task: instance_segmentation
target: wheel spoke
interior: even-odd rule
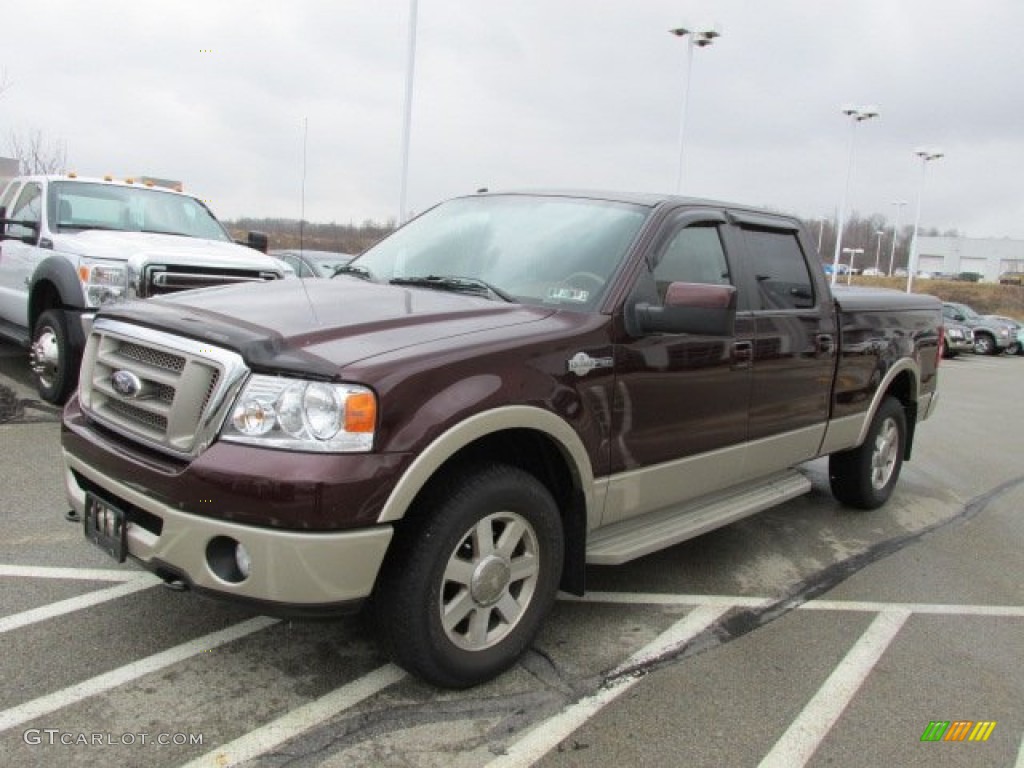
[[[511,560],[511,570],[510,583],[514,584],[525,579],[536,576],[538,571],[538,564],[536,558],[530,553]]]
[[[523,609],[517,601],[516,601],[507,591],[494,606],[504,620],[508,624],[513,624],[519,617]]]
[[[464,589],[459,592],[457,596],[445,604],[442,617],[443,624],[446,631],[450,633],[473,610],[476,605],[468,589]]]
[[[468,636],[470,644],[477,648],[482,648],[486,646],[487,642],[487,633],[491,612],[494,607],[484,607],[478,606],[471,614],[470,619]]]
[[[477,523],[474,527],[471,536],[474,551],[473,556],[474,561],[478,561],[490,554],[494,552],[494,539],[492,518],[488,517]]]
[[[502,555],[511,560],[516,549],[526,533],[526,527],[522,521],[517,518],[508,523],[502,532],[496,545],[497,552]]]
[[[453,582],[468,588],[471,584],[474,571],[474,565],[470,562],[454,556],[449,562],[445,570],[444,577],[445,581],[449,582]]]

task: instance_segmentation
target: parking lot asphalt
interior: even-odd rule
[[[848,511],[831,500],[824,461],[803,467],[815,486],[811,494],[726,528],[621,567],[589,569],[587,599],[561,599],[535,645],[516,668],[492,683],[464,692],[439,691],[409,678],[383,658],[359,618],[325,622],[280,622],[162,587],[132,564],[116,565],[64,520],[56,411],[34,400],[21,351],[0,345],[0,384],[15,392],[19,410],[0,424],[0,636],[0,765],[230,766],[622,766],[743,766],[971,765],[1024,767],[1024,552],[1024,466],[1020,461],[1019,359],[966,357],[942,363],[938,414],[920,427],[915,453],[890,504],[874,513]],[[985,741],[921,741],[932,723],[994,723]]]

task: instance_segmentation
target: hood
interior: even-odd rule
[[[254,249],[231,242],[191,237],[137,232],[96,230],[86,230],[82,232],[54,234],[52,238],[55,250],[85,257],[137,262],[164,263],[211,267],[261,269],[282,272],[279,261]]]
[[[214,343],[238,351],[253,370],[295,372],[327,378],[338,378],[340,369],[359,360],[428,342],[451,338],[453,346],[469,343],[471,334],[506,327],[535,323],[555,313],[553,309],[532,307],[432,289],[373,284],[350,276],[331,279],[291,280],[203,289],[105,307],[100,316],[118,319]]]

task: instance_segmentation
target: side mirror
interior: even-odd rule
[[[269,239],[266,233],[255,231],[251,231],[247,233],[246,245],[249,247],[264,253],[268,253],[269,243]]]
[[[736,290],[735,286],[676,282],[669,284],[662,307],[641,302],[635,306],[637,325],[643,333],[684,333],[717,336],[730,336],[734,334],[736,311]]]
[[[0,208],[0,239],[18,240],[27,244],[33,245],[37,243],[39,237],[40,223],[35,221],[29,221],[10,219],[6,219],[6,208]],[[32,230],[32,234],[24,235],[12,235],[7,232],[10,225],[16,225],[27,229]]]

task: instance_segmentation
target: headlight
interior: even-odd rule
[[[92,307],[97,307],[103,304],[121,300],[125,297],[127,278],[127,268],[125,264],[120,262],[112,262],[86,258],[82,258],[78,270],[79,277],[82,283],[87,304]]]
[[[256,374],[251,377],[234,404],[231,415],[221,432],[222,440],[290,450],[321,452],[369,452],[372,448],[377,413],[376,398],[372,391],[359,385],[315,382]]]

